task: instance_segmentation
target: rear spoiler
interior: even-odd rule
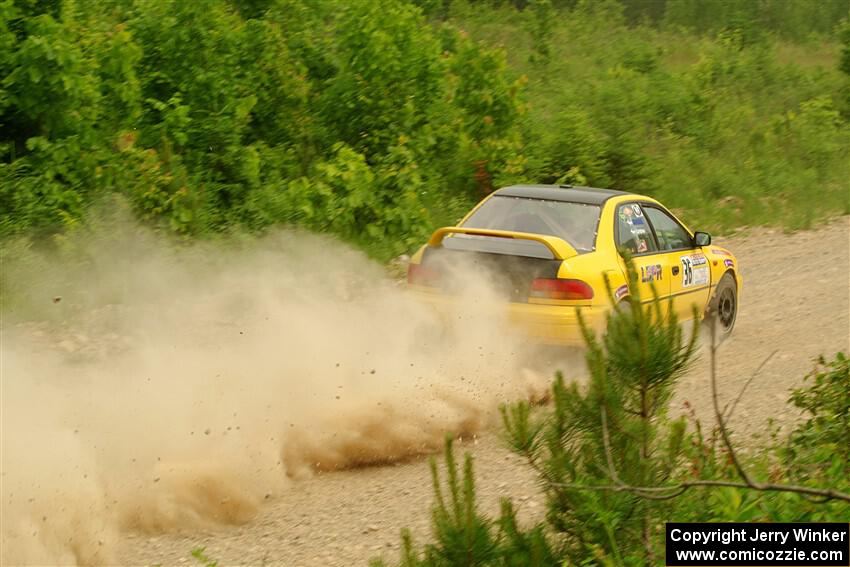
[[[462,234],[474,236],[483,236],[534,241],[540,243],[547,247],[556,260],[564,260],[578,255],[577,251],[563,239],[553,236],[511,231],[457,227],[445,227],[437,230],[433,233],[428,242],[428,246],[439,247],[446,236],[453,234]]]

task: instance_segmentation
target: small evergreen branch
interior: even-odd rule
[[[590,485],[578,483],[558,483],[557,487],[575,490],[603,491],[619,493],[630,493],[651,500],[668,500],[679,496],[693,488],[701,487],[705,488],[728,487],[742,489],[748,489],[765,492],[796,493],[813,502],[826,502],[832,500],[838,500],[850,503],[850,494],[831,489],[823,489],[790,484],[764,483],[755,481],[743,466],[734,448],[723,413],[720,408],[717,384],[716,359],[717,345],[712,327],[711,359],[710,372],[713,406],[719,432],[734,467],[743,482],[704,479],[675,483],[662,486],[642,486],[630,485],[622,481],[615,470],[610,442],[610,436],[605,408],[601,407],[601,423],[605,453],[609,474],[614,484],[609,485]],[[754,372],[753,377],[759,372],[774,353],[770,354]]]

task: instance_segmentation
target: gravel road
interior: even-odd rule
[[[789,389],[798,386],[817,355],[850,350],[850,218],[844,217],[819,230],[787,234],[780,231],[761,230],[721,240],[738,255],[746,283],[735,334],[719,351],[719,383],[724,399],[734,398],[742,385],[767,356],[776,351],[752,383],[731,424],[742,441],[766,433],[768,417],[787,422],[795,417],[786,404]],[[426,456],[402,463],[321,474],[292,482],[282,495],[268,500],[258,515],[245,525],[215,528],[203,533],[176,534],[154,537],[138,534],[125,534],[119,546],[121,562],[128,565],[168,565],[195,564],[189,551],[200,546],[221,565],[341,566],[365,565],[370,557],[382,555],[393,561],[398,557],[400,527],[409,527],[420,542],[428,537],[432,492]],[[505,448],[496,431],[487,431],[477,438],[464,440],[459,449],[474,454],[480,499],[485,510],[496,512],[500,496],[511,496],[518,505],[522,516],[531,517],[543,508],[531,471]],[[705,354],[690,373],[682,379],[673,407],[681,409],[687,399],[701,418],[711,419],[711,400]]]

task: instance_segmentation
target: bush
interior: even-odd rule
[[[309,7],[286,0],[232,4],[229,0],[109,3],[89,1],[58,3],[57,11],[44,12],[38,4],[0,3],[0,78],[0,204],[3,210],[0,235],[55,234],[82,220],[95,201],[110,193],[124,194],[140,219],[171,232],[194,236],[237,229],[260,230],[275,224],[298,224],[340,235],[384,259],[414,247],[433,225],[429,210],[443,218],[443,203],[454,203],[452,214],[474,201],[478,163],[493,177],[505,169],[519,149],[513,126],[521,110],[516,85],[505,77],[504,57],[443,24],[431,28],[417,8],[402,0],[381,3],[320,0]]]
[[[666,512],[664,505],[631,492],[589,491],[582,487],[616,484],[644,487],[662,484],[678,476],[683,452],[685,425],[682,420],[667,421],[667,409],[677,378],[682,375],[693,359],[698,333],[695,325],[686,341],[674,312],[656,297],[648,309],[642,309],[640,295],[635,295],[630,309],[612,311],[601,343],[582,322],[590,379],[585,392],[574,383],[566,386],[561,375],[557,375],[553,387],[553,409],[533,421],[527,402],[502,410],[511,449],[524,456],[540,477],[548,503],[547,523],[555,532],[565,534],[561,554],[576,565],[598,553],[628,562],[622,550],[638,550],[648,561],[659,555],[658,529]],[[636,273],[630,268],[631,289],[637,290]]]
[[[464,461],[463,478],[459,479],[457,463],[454,458],[452,438],[447,438],[445,448],[446,485],[444,489],[435,460],[431,459],[431,471],[436,499],[436,503],[433,509],[432,522],[436,543],[426,545],[421,552],[415,549],[411,535],[406,529],[402,533],[402,556],[401,565],[405,567],[467,567],[491,565],[502,565],[516,567],[540,565],[553,565],[557,562],[554,553],[545,535],[543,525],[538,525],[530,529],[519,529],[513,504],[505,498],[501,504],[501,515],[497,521],[492,521],[478,513],[476,506],[472,457],[467,454]],[[375,567],[385,565],[384,561],[376,559],[370,563]]]
[[[846,60],[847,22],[836,26],[839,2],[826,2],[815,18],[800,0],[767,2],[756,11],[745,2],[663,2],[547,0],[500,2],[465,0],[314,1],[307,3],[292,0],[124,1],[89,0],[42,2],[1,1],[0,13],[0,237],[22,235],[39,241],[82,223],[94,204],[112,193],[125,196],[142,222],[187,237],[205,237],[217,232],[260,231],[277,224],[298,224],[339,234],[382,260],[413,248],[434,226],[450,224],[495,187],[516,182],[574,182],[648,193],[685,212],[702,229],[721,230],[745,224],[807,227],[833,214],[850,213],[846,132],[850,97]],[[334,167],[361,159],[372,183],[340,194]],[[346,206],[353,193],[359,211],[335,210]]]
[[[809,387],[796,389],[789,400],[796,407],[803,411],[806,419],[792,431],[782,452],[783,460],[792,476],[800,482],[828,483],[832,480],[844,478],[845,489],[850,478],[850,447],[847,442],[850,437],[850,360],[841,352],[829,362],[822,356],[817,361],[818,367],[805,378],[810,381]]]

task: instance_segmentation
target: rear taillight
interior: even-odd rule
[[[425,266],[421,264],[415,264],[411,263],[408,267],[407,278],[408,284],[427,286],[431,286],[434,287],[438,285],[440,277],[439,272],[433,268]]]
[[[529,296],[532,298],[541,298],[563,300],[586,300],[591,299],[595,296],[592,287],[583,281],[574,279],[538,278],[533,281]]]

